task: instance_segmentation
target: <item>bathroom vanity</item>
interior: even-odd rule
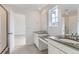
[[[47,48],[48,48],[48,54],[79,54],[79,42],[78,41],[70,40],[70,38],[69,38],[73,32],[73,34],[74,34],[79,32],[79,29],[78,31],[79,28],[74,28],[77,27],[79,27],[77,24],[79,23],[79,19],[78,21],[76,16],[78,15],[71,12],[75,12],[70,10],[70,11],[67,16],[66,12],[67,14],[66,9],[63,9],[62,6],[57,6],[53,8],[52,7],[49,11],[48,9],[48,24],[47,22],[48,30],[47,28],[48,34],[51,36],[46,35],[46,36],[42,34],[38,35],[36,32],[34,35],[34,42],[37,47],[39,50],[43,50]],[[74,37],[76,36],[70,37],[73,38],[71,39],[76,38],[79,36]],[[62,36],[63,34],[65,37]],[[57,35],[62,35],[60,36]]]
[[[67,39],[61,37],[59,38],[60,37],[51,36],[51,37],[47,35],[48,36],[40,36],[40,39],[39,40],[43,41],[41,42],[47,45],[48,47],[48,54],[79,54],[79,42],[73,40]],[[42,49],[43,48],[44,50],[44,45],[42,45],[40,44],[42,48],[40,49]],[[43,46],[43,47],[42,47],[42,46]]]
[[[48,44],[49,42],[48,47],[48,51],[50,55],[50,53],[55,54],[63,54],[61,53],[66,54],[79,54],[79,48],[78,50],[79,44],[79,42],[77,42],[67,39],[49,39]],[[76,46],[78,47],[76,49],[75,45]],[[71,45],[75,44],[74,45],[74,46]],[[70,42],[69,43],[69,41],[70,41]],[[76,45],[76,44],[77,44],[78,45]]]
[[[46,39],[48,42],[48,53],[51,54],[79,54],[79,42],[78,41],[70,40],[70,38],[75,39],[76,37],[76,40],[78,36],[74,37],[76,36],[71,37],[72,33],[74,34],[79,32],[78,28],[75,27],[79,27],[78,24],[77,26],[78,21],[76,16],[78,15],[73,13],[72,16],[70,13],[72,13],[72,11],[70,11],[70,12],[69,15],[66,15],[66,11],[63,11],[66,9],[64,9],[60,6],[56,6],[55,8],[51,8],[48,12],[48,34],[51,35],[47,38],[43,38]],[[55,19],[53,18],[55,17],[59,16],[57,17],[59,18]],[[62,36],[63,34],[65,37]],[[57,35],[62,35],[60,36]],[[57,14],[57,16],[55,15]],[[59,22],[56,22],[57,21]]]
[[[79,42],[77,41],[72,40],[64,37],[65,36],[51,36],[49,35],[45,32],[34,32],[34,43],[39,50],[41,51],[47,49],[48,49],[48,54],[79,54]]]

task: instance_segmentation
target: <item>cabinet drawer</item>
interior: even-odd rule
[[[79,50],[76,49],[69,46],[63,44],[55,41],[53,40],[49,40],[49,44],[50,44],[58,48],[64,52],[64,53],[69,54],[79,54]]]
[[[49,44],[48,45],[48,54],[65,54],[60,50],[56,48],[56,47]]]

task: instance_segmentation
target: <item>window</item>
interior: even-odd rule
[[[59,26],[58,25],[59,20],[58,19],[58,8],[54,8],[53,10],[52,8],[50,12],[49,10],[50,17],[49,15],[50,19],[50,23],[49,21],[50,24],[48,25],[55,27]]]

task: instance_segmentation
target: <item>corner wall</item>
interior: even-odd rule
[[[48,30],[48,9],[43,9],[41,12],[40,17],[41,15],[41,30],[49,31]]]
[[[34,41],[33,38],[34,40],[33,36],[33,32],[36,31],[40,31],[41,30],[40,25],[41,25],[40,20],[40,12],[35,10],[36,11],[30,11],[25,14],[26,16],[26,44],[29,45],[34,43]]]

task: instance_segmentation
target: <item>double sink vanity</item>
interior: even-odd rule
[[[47,32],[45,31],[40,31],[34,32],[34,43],[39,50],[43,50],[48,49],[48,54],[79,54],[79,34],[78,36],[79,32],[79,20],[77,16],[79,16],[79,14],[75,13],[76,14],[73,13],[74,11],[75,10],[71,9],[72,10],[68,9],[68,7],[61,8],[64,6],[59,5],[61,6],[56,6],[48,10],[48,18],[44,20],[47,20],[47,24],[46,22],[47,29],[40,29],[43,30],[47,30]],[[67,8],[70,12],[66,12],[66,10]],[[75,11],[77,12],[79,12],[79,11]],[[66,14],[68,13],[68,15]],[[43,28],[45,28],[44,26]]]
[[[52,36],[48,35],[48,33],[44,31],[42,32],[34,32],[34,43],[38,49],[42,51],[43,50],[48,49],[48,54],[79,54],[79,41],[73,40],[70,38],[66,38],[66,36],[61,36],[63,35],[58,36],[60,35],[56,36]]]

